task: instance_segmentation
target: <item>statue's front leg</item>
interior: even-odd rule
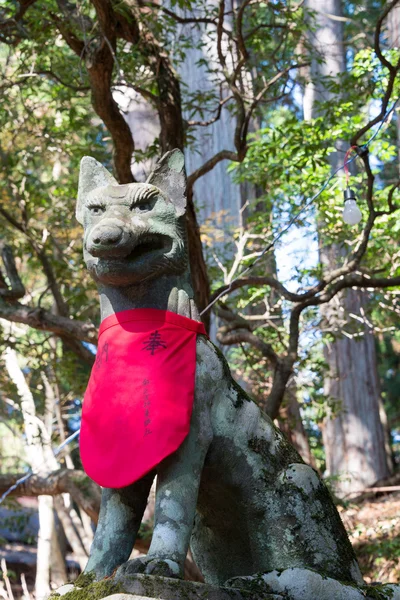
[[[134,573],[144,573],[162,575],[172,577],[183,577],[185,559],[187,555],[194,520],[201,474],[205,459],[212,437],[212,431],[207,408],[198,407],[192,418],[190,433],[176,452],[164,460],[157,468],[157,481],[155,515],[155,525],[151,544],[147,556],[129,561],[118,570],[118,575],[122,577]]]
[[[84,571],[85,574],[93,574],[95,579],[99,580],[106,576],[110,576],[117,567],[128,560],[133,548],[147,502],[148,495],[156,472],[152,471],[140,480],[129,486],[118,489],[103,488],[99,520],[87,565]]]

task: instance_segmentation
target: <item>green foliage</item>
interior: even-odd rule
[[[333,169],[343,166],[344,154],[353,135],[379,111],[383,92],[387,85],[388,71],[381,64],[371,46],[374,38],[368,33],[349,56],[348,70],[339,76],[324,78],[323,85],[334,97],[317,105],[318,116],[308,121],[299,118],[299,108],[295,102],[286,102],[265,111],[262,118],[263,126],[252,135],[245,159],[240,163],[232,163],[230,169],[237,182],[257,185],[257,198],[250,198],[247,221],[252,236],[260,236],[256,243],[251,235],[245,254],[265,247],[326,183]],[[343,193],[346,183],[342,170],[310,206],[299,215],[295,222],[306,239],[305,245],[316,240],[316,222],[320,244],[340,248],[342,259],[338,266],[346,263],[350,254],[359,244],[368,213],[366,204],[367,182],[362,160],[353,153],[349,184],[355,190],[363,215],[363,222],[351,229],[342,221]],[[340,412],[341,406],[323,393],[322,383],[326,370],[321,339],[314,335],[321,327],[320,312],[312,307],[303,313],[300,358],[295,375],[303,401],[303,416],[320,468],[325,464],[320,435],[314,427],[328,415]],[[261,339],[271,344],[280,356],[287,348],[289,337],[284,318],[288,313],[291,302],[274,299],[274,290],[266,286],[253,288],[249,286],[230,296],[226,302],[233,312],[262,314],[265,304],[271,320],[252,331]],[[375,211],[388,211],[388,197],[398,177],[398,153],[397,124],[400,114],[398,105],[394,116],[389,118],[369,146],[375,182],[373,201]],[[397,276],[400,272],[396,233],[400,227],[397,212],[377,217],[361,267],[361,271],[385,277]],[[394,331],[398,313],[397,294],[392,290],[370,292],[370,301],[365,314],[366,322],[373,322],[378,332]],[[258,351],[243,345],[242,354],[236,349],[230,356],[245,380],[265,381],[265,360]],[[323,265],[318,262],[311,267],[291,265],[291,279],[285,282],[291,291],[303,292],[316,283],[323,273]],[[398,381],[393,379],[392,393],[382,372],[382,380],[389,413],[398,415]],[[351,336],[362,335],[364,324],[354,319],[342,324],[345,334]],[[367,19],[366,9],[357,2],[346,4],[348,12]],[[276,267],[265,260],[251,274],[276,273]],[[400,51],[394,47],[382,52],[395,65],[400,58]],[[389,104],[390,108],[400,95],[400,84],[397,80]],[[359,140],[358,145],[366,144],[378,127],[379,123]],[[382,10],[382,2],[372,2],[371,15]],[[324,338],[324,344],[343,332],[329,331]],[[399,205],[400,191],[398,187],[392,195],[392,204]],[[283,249],[289,236],[284,236],[275,246]],[[243,258],[238,273],[252,262]],[[346,27],[346,35],[355,35],[355,28]],[[268,386],[264,386],[261,396],[268,395]],[[216,277],[215,288],[222,283]],[[354,19],[359,28],[360,22]]]
[[[170,5],[133,12],[132,6],[120,0],[111,3],[115,11],[131,25],[135,19],[177,70],[192,52],[209,85],[190,86],[181,80],[182,110],[186,120],[185,143],[191,152],[201,152],[195,121],[215,119],[221,98],[228,98],[225,105],[235,117],[266,88],[265,96],[251,116],[247,153],[243,161],[229,167],[238,182],[252,185],[256,192],[250,197],[245,215],[248,229],[226,229],[227,214],[212,215],[211,222],[203,224],[202,232],[210,279],[215,289],[241,273],[329,178],[333,155],[338,165],[343,163],[344,152],[352,135],[377,111],[388,79],[388,70],[382,67],[373,49],[373,28],[386,3],[380,0],[346,2],[344,7],[348,70],[339,77],[324,79],[324,86],[337,101],[321,102],[316,119],[305,122],[297,99],[305,84],[305,73],[290,68],[308,62],[312,49],[304,34],[314,27],[312,14],[288,1],[250,3],[246,9],[243,33],[249,58],[238,79],[242,106],[228,85],[232,77],[230,61],[235,54],[236,24],[232,23],[233,36],[225,31],[221,52],[228,58],[222,65],[214,50],[219,5],[198,0],[173,0]],[[47,257],[72,319],[99,321],[95,288],[81,265],[81,230],[73,219],[79,161],[87,153],[111,168],[111,139],[93,110],[88,78],[91,54],[102,40],[96,9],[90,0],[83,0],[67,13],[62,13],[56,0],[35,1],[24,14],[22,27],[13,26],[17,5],[11,0],[4,0],[0,12],[2,20],[10,19],[0,35],[0,164],[0,202],[11,218],[0,219],[0,237],[13,248],[29,302],[47,310],[57,310],[43,267],[43,256]],[[44,411],[44,386],[41,373],[49,371],[58,388],[65,419],[77,411],[89,370],[63,342],[35,329],[24,328],[22,335],[12,331],[7,339],[24,357],[24,370],[40,414]],[[303,398],[303,413],[309,431],[329,412],[339,410],[322,392],[321,383],[326,370],[321,339],[315,333],[320,326],[320,313],[312,306],[304,313],[295,381]],[[281,356],[287,352],[289,335],[286,319],[291,305],[268,285],[250,285],[229,296],[226,306],[252,322],[252,333]],[[141,95],[158,109],[163,83],[159,78],[160,66],[146,45],[119,35],[114,51],[112,89]],[[324,244],[335,244],[343,248],[343,262],[357,245],[362,224],[351,231],[340,218],[344,180],[339,176],[297,220],[309,245],[316,240],[315,221]],[[397,175],[396,122],[398,110],[370,145],[376,182],[374,200],[375,210],[386,210],[390,189]],[[395,238],[400,226],[395,212],[378,218],[361,268],[381,276],[399,275]],[[230,362],[262,403],[271,391],[274,370],[259,349],[244,343],[229,350]],[[323,270],[321,263],[308,267],[300,262],[293,266],[291,280],[284,282],[296,291],[305,291],[321,277]],[[387,293],[372,292],[368,315],[382,329],[393,327],[397,307],[392,296],[389,303],[393,318],[382,307]],[[365,175],[359,158],[352,162],[350,183],[356,190],[365,217]],[[135,149],[134,157],[138,162],[153,158],[161,151],[158,137],[146,149]],[[255,275],[276,274],[277,269],[272,252],[252,271]],[[63,33],[63,26],[85,46],[80,57],[72,50]],[[396,63],[400,53],[383,40],[386,59]],[[236,266],[233,256],[245,233],[249,234],[243,246],[243,255]],[[16,409],[12,412],[13,425],[20,431],[23,425]],[[4,376],[1,389],[15,397],[15,391]],[[318,435],[313,442],[322,466],[324,460]],[[358,323],[345,324],[348,335],[359,334]],[[400,95],[400,81],[396,82],[391,101]],[[2,418],[8,418],[10,409],[1,404]],[[187,16],[199,18],[199,22],[185,23]],[[399,189],[393,195],[393,203],[400,201]],[[367,132],[359,143],[365,143],[373,132]],[[278,72],[277,85],[267,87]],[[387,388],[391,403],[395,394]],[[278,243],[284,248],[286,237]]]
[[[4,45],[0,45],[0,65],[3,93],[0,98],[0,192],[1,204],[9,217],[0,219],[0,239],[12,247],[17,260],[17,268],[27,291],[26,301],[45,309],[54,310],[54,298],[45,275],[42,256],[47,258],[71,316],[84,320],[99,320],[94,286],[82,266],[81,229],[73,219],[80,159],[87,153],[107,164],[110,158],[110,147],[106,140],[106,132],[94,115],[87,92],[75,90],[46,75],[30,76],[31,71],[44,72],[57,67],[59,76],[74,86],[74,68],[78,69],[78,63],[55,31],[48,38],[50,25],[45,21],[40,25],[37,7],[35,37],[21,43],[16,54]],[[34,396],[39,416],[43,414],[45,398],[42,373],[47,373],[58,385],[61,406],[69,413],[74,406],[74,398],[82,396],[87,380],[89,367],[78,360],[65,344],[46,333],[34,328],[3,328],[1,353],[6,345],[11,345],[23,356],[25,376]],[[2,371],[1,396],[14,398],[15,405],[0,401],[0,416],[6,420],[16,433],[9,445],[20,444],[17,437],[24,431],[18,396]],[[21,459],[7,466],[2,457],[2,472],[21,470],[25,464],[20,451]],[[58,443],[58,432],[54,428],[54,442]]]

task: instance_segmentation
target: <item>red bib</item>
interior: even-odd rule
[[[189,432],[194,396],[196,361],[196,333],[207,335],[203,324],[171,312],[154,309],[135,309],[120,312],[108,317],[101,324],[96,358],[84,398],[80,438],[80,450],[82,462],[86,472],[93,480],[103,487],[116,488],[124,487],[138,480],[179,447]]]

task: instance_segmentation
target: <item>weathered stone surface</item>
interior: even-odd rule
[[[246,589],[246,587],[254,593],[258,590],[261,595],[263,591],[280,594],[289,600],[363,600],[367,599],[374,600],[400,600],[400,585],[387,584],[387,585],[358,586],[326,577],[312,570],[297,568],[291,568],[283,571],[276,571],[257,576],[245,578],[235,578],[229,582],[241,589]]]
[[[108,597],[114,600],[133,600],[138,598],[154,598],[162,600],[280,600],[284,598],[281,595],[271,594],[263,592],[242,591],[234,588],[220,587],[193,582],[172,579],[167,577],[153,576],[139,574],[125,579],[121,582],[125,591],[130,594],[115,594]]]

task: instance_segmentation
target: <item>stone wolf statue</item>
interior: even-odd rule
[[[85,573],[93,575],[96,580],[109,576],[119,567],[119,574],[148,573],[178,578],[183,576],[183,566],[189,547],[207,583],[236,585],[237,579],[268,572],[293,568],[311,569],[335,579],[362,584],[362,578],[353,551],[338,513],[326,488],[315,471],[305,463],[273,423],[235,382],[221,353],[204,335],[198,335],[196,345],[195,395],[189,433],[179,448],[134,484],[117,489],[103,488],[99,522]],[[84,260],[99,289],[102,321],[119,311],[146,308],[167,310],[200,322],[191,287],[185,230],[186,182],[183,154],[174,150],[164,155],[146,182],[121,185],[92,157],[82,159],[76,216],[84,228]],[[138,532],[150,488],[156,474],[157,480],[154,531],[147,557],[128,560]],[[120,460],[135,461],[135,456],[125,456]]]

